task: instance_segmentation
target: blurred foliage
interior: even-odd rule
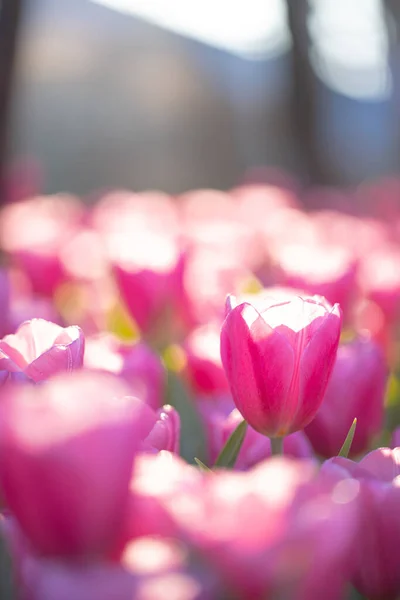
[[[197,457],[203,462],[207,464],[205,432],[199,415],[184,383],[175,372],[168,370],[167,383],[166,402],[175,407],[179,413],[181,418],[181,435],[180,442],[181,450],[180,455],[187,461],[192,464],[196,464],[194,458]]]

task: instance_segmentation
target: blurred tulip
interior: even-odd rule
[[[59,255],[60,250],[63,245],[72,235],[80,225],[83,215],[83,206],[73,196],[61,195],[37,197],[6,206],[2,212],[0,235],[1,244],[17,265],[21,267],[30,280],[34,291],[44,295],[52,295],[58,285],[64,281],[66,277]]]
[[[99,561],[85,565],[32,557],[26,563],[23,584],[24,593],[20,596],[21,600],[170,600],[214,600],[218,595],[215,578],[190,567],[188,559],[178,546],[170,542],[152,538],[144,538],[130,543],[122,564]]]
[[[157,411],[157,419],[153,428],[144,441],[142,449],[152,452],[157,452],[163,450],[179,454],[180,440],[180,417],[178,412],[170,405],[165,405]]]
[[[361,262],[359,273],[359,283],[362,291],[365,297],[373,302],[381,308],[386,319],[392,326],[396,323],[400,315],[400,250],[395,246],[386,245],[366,255]]]
[[[367,450],[374,436],[379,434],[383,424],[385,392],[388,373],[386,362],[382,351],[373,341],[366,338],[360,338],[339,347],[336,362],[322,403],[314,419],[306,428],[306,433],[317,453],[328,458],[338,454],[354,419],[357,418],[357,425],[351,448],[351,454],[356,455]]]
[[[210,464],[214,464],[219,454],[232,433],[243,419],[240,413],[235,407],[231,398],[226,396],[221,398],[201,399],[197,402],[197,407],[204,423],[208,445],[207,452]],[[245,436],[244,441],[238,455],[235,465],[236,470],[246,470],[272,455],[270,439],[255,431],[252,427],[248,427]],[[297,432],[284,438],[283,453],[288,456],[300,458],[313,458],[312,446],[303,432]]]
[[[159,356],[144,343],[126,344],[122,343],[111,335],[101,334],[87,338],[85,345],[84,365],[88,368],[110,372],[121,376],[130,386],[131,394],[138,397],[154,409],[158,409],[163,403],[165,380],[165,370]]]
[[[172,501],[190,490],[193,495],[199,494],[203,483],[204,475],[199,469],[187,463],[180,457],[169,452],[162,451],[156,454],[147,453],[137,457],[135,463],[135,468],[131,482],[129,508],[125,531],[127,540],[143,536],[154,535],[177,538],[177,527],[167,509],[167,502]]]
[[[278,247],[276,258],[277,266],[277,280],[284,285],[304,290],[311,295],[316,294],[326,297],[330,303],[339,303],[345,315],[350,309],[356,290],[356,272],[355,263],[350,253],[340,246],[326,246],[322,244],[307,244],[298,245],[286,244]]]
[[[359,463],[355,463],[348,459],[340,458],[334,458],[326,462],[323,469],[329,471],[340,469],[345,473],[352,476],[360,484],[361,510],[361,527],[356,546],[356,563],[354,571],[353,582],[359,592],[372,600],[395,600],[400,592],[400,576],[398,556],[398,548],[400,541],[400,449],[381,448],[366,455]]]
[[[351,563],[350,557],[358,528],[357,512],[358,508],[357,487],[341,476],[325,475],[320,478],[314,475],[314,466],[305,461],[298,463],[281,458],[268,460],[246,473],[222,472],[204,477],[201,485],[195,488],[181,486],[173,496],[163,496],[164,505],[173,518],[182,536],[193,544],[206,560],[218,569],[226,584],[240,600],[282,597],[300,600],[323,598],[341,600]]]
[[[154,329],[160,326],[159,320],[176,293],[176,287],[181,285],[181,257],[176,240],[169,236],[147,231],[140,235],[130,236],[125,239],[119,236],[112,247],[111,256],[115,276],[118,287],[126,306],[142,332],[146,334],[154,333]]]
[[[243,416],[255,430],[271,437],[284,436],[303,428],[312,421],[323,399],[336,356],[341,326],[341,312],[339,306],[329,307],[322,299],[304,299],[300,298],[275,304],[260,313],[249,303],[240,304],[229,311],[222,327],[221,336],[221,357],[230,386],[235,404]]]
[[[185,354],[185,364],[184,373],[188,380],[190,386],[195,394],[217,394],[227,392],[229,387],[221,361],[220,348],[220,329],[217,325],[209,324],[195,329],[191,332],[184,342],[183,347]]]
[[[110,376],[82,371],[71,375],[60,375],[40,386],[17,386],[4,388],[0,404],[0,487],[8,508],[15,517],[37,553],[52,556],[107,556],[115,552],[119,546],[128,503],[128,493],[134,455],[155,423],[149,407],[137,400],[126,396],[127,390],[120,381]]]
[[[80,328],[75,326],[64,328],[43,319],[33,319],[22,324],[16,333],[4,337],[0,342],[0,369],[16,372],[21,372],[31,379],[36,382],[44,380],[61,371],[70,371],[82,367],[84,351],[84,337]]]

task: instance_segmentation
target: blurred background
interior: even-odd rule
[[[306,184],[331,185],[353,185],[369,179],[398,173],[400,164],[400,54],[399,49],[400,3],[395,0],[206,0],[197,3],[181,0],[0,0],[0,143],[6,162],[25,165],[42,180],[41,189],[47,193],[66,190],[83,195],[110,188],[159,189],[174,194],[198,187],[229,188],[247,177],[261,179],[273,176],[259,166],[288,170]]]

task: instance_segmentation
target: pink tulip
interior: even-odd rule
[[[380,433],[383,421],[385,393],[388,371],[385,359],[382,351],[373,341],[366,338],[361,338],[339,347],[336,362],[321,406],[315,418],[306,428],[306,432],[316,452],[325,457],[332,457],[338,454],[353,420],[357,417],[357,426],[351,448],[352,455],[356,455],[366,450],[374,437]]]
[[[338,346],[342,319],[339,306],[330,307],[322,299],[298,299],[275,304],[260,313],[249,303],[240,304],[229,311],[221,330],[221,357],[230,386],[235,404],[243,416],[255,430],[271,437],[287,435],[303,428],[311,422],[321,405],[334,363]]]
[[[141,331],[147,334],[152,333],[167,306],[172,300],[177,286],[181,286],[182,257],[176,239],[169,235],[162,235],[158,232],[148,230],[144,232],[131,233],[125,237],[120,235],[113,237],[110,243],[110,256],[118,288],[129,312],[138,325]]]
[[[279,247],[276,258],[278,263],[277,272],[277,279],[284,285],[306,290],[310,294],[316,294],[324,296],[332,303],[339,303],[345,315],[350,308],[356,291],[356,272],[354,259],[351,254],[342,247],[326,245],[320,243],[305,245],[305,243],[297,245],[285,244]]]
[[[209,395],[223,393],[228,391],[229,387],[222,365],[220,351],[220,327],[210,324],[194,329],[187,337],[183,346],[185,353],[185,374],[189,384],[195,394],[202,394]]]
[[[213,464],[230,436],[243,419],[230,397],[199,400],[197,406],[204,423],[207,439],[208,461]],[[239,452],[235,465],[236,470],[247,470],[271,455],[271,444],[269,438],[255,431],[252,427],[248,427],[243,444]],[[311,458],[313,454],[311,445],[306,436],[301,432],[297,432],[288,436],[284,439],[283,450],[285,455],[300,458]]]
[[[372,600],[395,600],[400,592],[400,577],[398,553],[398,549],[400,542],[400,449],[381,448],[368,454],[358,463],[342,458],[335,458],[326,462],[323,468],[328,471],[339,469],[351,476],[359,483],[361,492],[361,527],[356,546],[356,563],[354,571],[353,582],[357,589],[364,595]]]
[[[131,394],[138,397],[156,410],[163,404],[163,399],[165,383],[165,370],[158,355],[143,342],[139,342],[132,345],[122,343],[116,338],[110,335],[101,334],[87,338],[85,345],[84,365],[89,368],[106,371],[119,375],[130,385]]]
[[[379,249],[372,252],[364,257],[360,266],[359,280],[360,286],[366,298],[372,301],[381,308],[386,318],[391,324],[396,323],[399,317],[400,295],[400,251],[397,246],[391,246],[387,244]]]
[[[153,428],[145,440],[144,445],[144,449],[152,451],[159,451],[164,450],[179,454],[180,440],[180,419],[179,414],[171,405],[164,405],[157,413],[157,420]]]
[[[300,600],[323,598],[331,600],[341,600],[351,563],[350,557],[358,527],[358,487],[342,476],[332,475],[314,476],[314,466],[306,462],[296,463],[287,459],[271,459],[244,473],[223,472],[203,477],[202,483],[196,487],[182,486],[177,488],[174,495],[164,495],[163,504],[174,520],[181,536],[190,541],[207,562],[215,566],[227,585],[240,600],[282,597]]]
[[[75,326],[64,328],[51,322],[40,319],[33,319],[22,324],[15,334],[6,336],[0,341],[0,369],[15,372],[21,372],[35,382],[42,381],[61,371],[71,371],[79,368],[83,365],[84,345],[84,337],[80,328]]]
[[[36,557],[32,557],[26,561],[24,577],[19,596],[20,600],[179,600],[213,600],[220,596],[215,577],[198,569],[192,569],[188,564],[188,558],[182,550],[171,542],[150,538],[144,538],[131,543],[127,549],[128,556],[123,558],[122,564],[99,561],[87,564],[80,564],[48,560]]]
[[[105,556],[115,552],[119,546],[128,503],[130,480],[134,455],[155,423],[149,407],[134,398],[126,396],[127,388],[110,375],[83,372],[59,375],[40,386],[16,386],[4,389],[0,404],[0,487],[8,508],[18,521],[24,533],[38,554],[54,556]]]
[[[188,464],[178,456],[169,452],[162,451],[156,454],[148,453],[138,456],[135,462],[135,468],[131,483],[131,490],[127,521],[125,526],[126,540],[143,536],[154,535],[171,538],[177,538],[177,527],[167,509],[168,502],[172,502],[182,494],[190,492],[194,496],[199,495],[205,475],[197,468]]]
[[[67,278],[58,254],[62,246],[73,234],[79,226],[83,215],[83,207],[74,197],[66,195],[56,195],[54,196],[40,196],[6,206],[2,213],[1,219],[0,236],[1,244],[17,265],[21,267],[28,277],[35,292],[46,295],[52,295],[59,285]]]

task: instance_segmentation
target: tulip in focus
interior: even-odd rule
[[[0,342],[0,370],[12,372],[19,372],[36,382],[42,381],[61,371],[71,371],[82,367],[84,351],[84,338],[83,333],[79,327],[73,326],[65,328],[43,319],[33,319],[22,324],[14,334],[5,336]]]
[[[254,429],[270,437],[281,437],[302,429],[311,422],[320,407],[333,367],[339,342],[342,318],[339,306],[330,307],[327,302],[320,298],[298,299],[272,304],[260,313],[248,302],[234,306],[230,300],[230,309],[223,324],[221,334],[221,352],[222,362],[229,382],[236,407]]]
[[[351,447],[351,454],[356,455],[367,450],[374,436],[379,434],[382,428],[384,413],[384,401],[388,370],[382,350],[372,340],[365,338],[360,338],[339,347],[336,362],[321,406],[318,411],[316,416],[306,429],[306,433],[317,453],[328,458],[338,454],[354,419],[357,418],[357,425],[354,438]]]

